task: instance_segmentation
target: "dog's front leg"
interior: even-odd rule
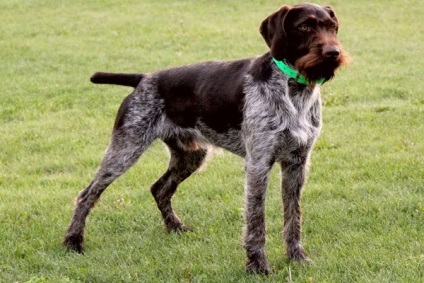
[[[245,210],[246,216],[246,225],[244,239],[244,243],[247,254],[247,259],[246,268],[248,272],[267,274],[271,273],[271,270],[266,259],[264,249],[266,233],[265,228],[265,217],[264,213],[265,209],[265,198],[268,181],[269,172],[272,165],[269,161],[257,158],[247,158],[245,168],[246,166],[246,206]]]
[[[293,261],[297,261],[310,262],[301,244],[301,209],[300,204],[301,190],[306,178],[307,164],[306,166],[307,160],[300,161],[287,165],[283,165],[283,179],[282,186],[284,210],[284,228],[283,233],[287,246],[287,251],[286,253],[289,259]]]

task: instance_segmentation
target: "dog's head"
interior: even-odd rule
[[[340,43],[337,38],[338,26],[338,21],[332,8],[328,6],[319,6],[314,4],[306,3],[293,6],[294,7],[283,6],[264,20],[260,27],[260,31],[267,44],[270,48],[271,55],[278,60],[284,60],[292,65],[303,75],[311,81],[315,81],[323,77],[327,82],[334,76],[336,69],[348,63],[348,55],[344,52]]]

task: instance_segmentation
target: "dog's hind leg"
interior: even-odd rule
[[[151,140],[146,141],[142,144],[134,144],[120,139],[120,143],[116,140],[112,142],[107,151],[101,166],[93,180],[87,188],[80,192],[76,202],[76,206],[72,220],[64,240],[64,245],[70,249],[82,253],[83,251],[83,235],[86,219],[90,211],[93,207],[104,191],[114,180],[120,176],[136,162],[141,154],[151,142]]]
[[[171,203],[171,199],[177,188],[177,186],[187,178],[200,167],[207,154],[207,150],[205,149],[187,150],[183,149],[173,141],[166,141],[171,153],[171,159],[167,170],[160,179],[155,182],[151,187],[151,191],[156,201],[158,207],[161,213],[168,231],[180,232],[183,231],[191,231],[191,229],[185,226],[174,212]]]
[[[156,129],[159,122],[160,112],[151,108],[144,107],[144,108],[137,107],[137,112],[128,109],[127,105],[134,106],[137,102],[132,101],[128,104],[128,100],[122,104],[117,120],[110,145],[109,145],[102,163],[95,177],[88,187],[81,191],[77,198],[74,214],[63,243],[68,249],[83,253],[83,236],[86,219],[90,211],[106,188],[117,178],[129,169],[138,159],[143,152],[153,141],[156,137]]]

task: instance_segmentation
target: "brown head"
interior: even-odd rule
[[[315,81],[324,77],[326,81],[330,80],[334,75],[336,70],[341,66],[347,64],[348,60],[348,55],[344,52],[340,43],[337,38],[338,26],[338,21],[333,10],[330,6],[320,6],[308,3],[304,3],[292,7],[284,6],[266,18],[261,24],[260,31],[270,49],[271,54],[276,60],[285,61],[295,67],[296,70],[311,81]]]

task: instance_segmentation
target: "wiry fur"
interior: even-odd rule
[[[79,194],[73,218],[64,240],[67,247],[78,252],[83,252],[83,235],[86,218],[105,188],[133,165],[148,146],[156,139],[162,139],[170,149],[171,157],[168,169],[161,178],[152,185],[151,190],[163,217],[166,228],[170,231],[189,231],[172,209],[171,198],[180,183],[200,167],[205,158],[208,144],[220,147],[245,158],[246,182],[245,190],[246,204],[246,223],[244,243],[247,254],[246,267],[248,271],[268,274],[271,270],[265,258],[265,222],[264,215],[265,195],[271,166],[276,162],[281,165],[283,175],[282,190],[284,209],[284,235],[289,259],[297,261],[309,261],[301,244],[301,219],[300,200],[301,190],[305,180],[310,152],[321,127],[321,101],[318,86],[312,80],[323,76],[328,80],[333,77],[335,69],[344,63],[344,55],[334,33],[328,32],[327,24],[337,25],[334,14],[330,8],[307,4],[291,7],[285,6],[270,16],[262,23],[261,32],[272,51],[260,57],[229,62],[208,62],[160,71],[149,75],[98,73],[92,77],[92,82],[118,84],[136,87],[133,93],[124,100],[117,115],[111,141],[99,170],[90,185]],[[317,21],[316,28],[317,32],[313,34],[303,34],[304,42],[300,44],[299,31],[280,30],[285,26],[297,25],[288,21],[301,21],[303,17],[310,20],[312,16],[325,19],[326,26]],[[307,85],[301,85],[280,71],[272,61],[272,57],[284,60],[293,66],[298,66],[312,82]],[[291,44],[291,40],[298,42],[299,49]],[[326,49],[338,55],[329,55]],[[311,46],[305,52],[305,44]]]

